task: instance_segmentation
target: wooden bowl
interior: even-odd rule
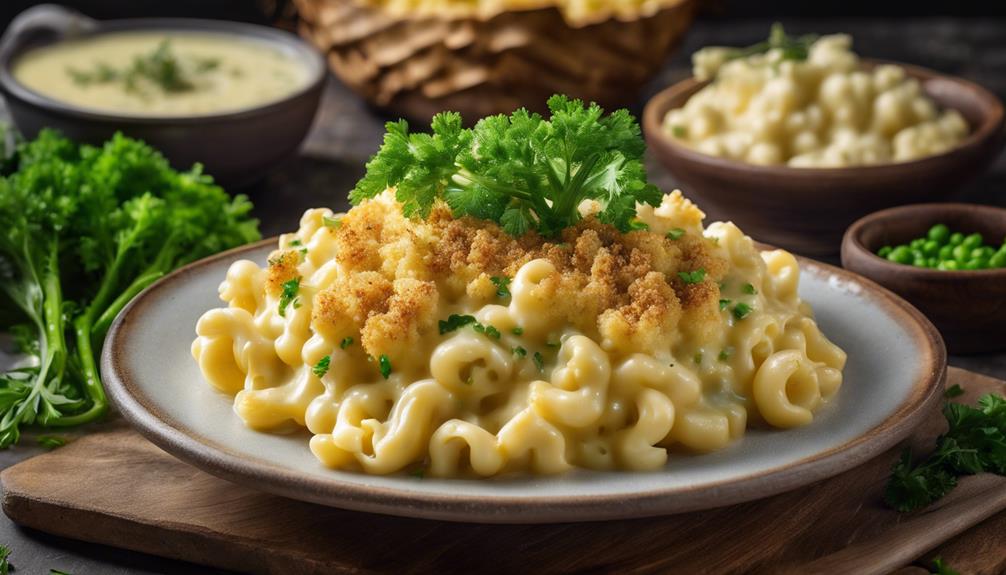
[[[997,245],[1006,235],[1006,209],[989,206],[954,203],[912,205],[888,209],[864,217],[855,222],[844,235],[841,251],[842,264],[847,269],[871,279],[903,297],[925,314],[941,332],[949,350],[953,353],[979,353],[1006,349],[1006,268],[970,271],[943,271],[894,263],[875,254],[884,245],[899,245],[924,236],[930,227],[943,222],[953,231],[982,234],[988,242]]]
[[[609,13],[594,19],[572,22],[555,7],[472,15],[393,14],[359,0],[295,0],[301,18],[300,33],[326,54],[332,70],[347,85],[373,105],[392,114],[425,123],[438,111],[457,110],[470,124],[488,114],[507,113],[522,106],[541,112],[548,97],[556,92],[598,103],[608,110],[633,103],[643,85],[652,78],[692,22],[696,0],[661,0],[659,9],[627,20]]]
[[[948,199],[964,184],[981,173],[997,156],[1003,145],[1004,106],[995,95],[974,83],[913,66],[900,64],[910,76],[919,80],[924,90],[939,106],[958,110],[970,125],[971,133],[961,145],[944,153],[908,162],[841,168],[794,168],[786,166],[759,166],[700,153],[679,143],[663,130],[664,117],[669,110],[680,107],[707,83],[688,78],[660,92],[648,103],[644,111],[643,127],[650,148],[661,162],[713,219],[731,219],[755,239],[810,255],[830,255],[838,253],[843,232],[857,218],[880,209],[905,204]],[[865,67],[875,66],[880,61],[866,61]]]

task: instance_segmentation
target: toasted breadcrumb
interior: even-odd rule
[[[344,273],[314,296],[313,319],[317,329],[332,339],[358,335],[368,355],[404,356],[403,350],[422,337],[436,335],[438,302],[468,297],[481,306],[498,298],[490,276],[513,277],[523,264],[540,257],[549,260],[557,271],[538,286],[547,292],[552,311],[568,323],[612,349],[623,346],[632,351],[653,350],[681,335],[676,327],[686,316],[689,321],[718,321],[719,282],[727,272],[727,262],[715,255],[710,242],[701,235],[701,212],[678,194],[665,197],[665,206],[645,212],[653,230],[623,233],[588,214],[577,226],[564,230],[560,238],[546,238],[532,232],[515,239],[493,223],[469,218],[454,219],[446,205],[437,205],[427,220],[407,219],[389,192],[349,210],[334,233],[338,249],[335,256]],[[270,261],[269,290],[277,294],[283,282],[295,276],[299,255],[294,251],[280,251]],[[673,240],[665,235],[668,218],[665,213],[677,216],[687,232]],[[705,280],[687,284],[677,273],[705,270]]]

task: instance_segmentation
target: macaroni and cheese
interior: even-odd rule
[[[760,252],[732,222],[702,226],[703,213],[676,190],[657,207],[637,205],[637,216],[649,229],[622,233],[588,215],[598,207],[587,201],[580,208],[588,216],[553,240],[531,233],[515,239],[490,222],[452,216],[442,204],[426,220],[406,219],[392,192],[385,192],[339,216],[326,209],[307,210],[296,233],[283,235],[266,268],[249,261],[234,262],[219,290],[228,307],[207,311],[198,322],[192,352],[209,384],[234,397],[235,412],[250,427],[267,432],[305,427],[311,432],[310,449],[325,466],[379,474],[422,469],[434,476],[491,476],[507,472],[556,473],[571,468],[654,470],[664,465],[672,451],[705,452],[723,448],[742,435],[749,424],[788,428],[807,424],[840,387],[846,354],[821,334],[809,308],[797,295],[799,272],[795,258],[783,250]]]
[[[702,49],[693,56],[695,78],[712,82],[690,97],[683,107],[669,111],[664,122],[666,131],[678,141],[703,153],[759,165],[788,165],[794,167],[839,167],[907,161],[942,153],[960,144],[970,132],[966,120],[955,110],[942,110],[923,92],[920,83],[899,66],[883,64],[870,69],[863,69],[847,35],[824,36],[809,45],[805,59],[791,57],[782,48],[740,57],[734,49],[715,47]]]

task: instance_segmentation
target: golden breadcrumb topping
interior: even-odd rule
[[[701,213],[678,194],[669,196],[683,214],[685,232],[668,237],[665,230],[621,232],[588,214],[577,226],[564,230],[560,238],[546,238],[532,232],[515,239],[493,223],[469,218],[455,219],[446,205],[437,206],[427,220],[405,218],[390,192],[349,210],[337,228],[327,229],[334,236],[335,256],[342,273],[314,294],[313,318],[316,328],[330,339],[359,335],[367,354],[396,356],[425,336],[437,334],[437,322],[449,313],[437,307],[467,299],[469,310],[500,301],[493,278],[512,278],[523,265],[535,259],[547,259],[557,271],[537,284],[537,295],[551,303],[551,313],[591,338],[627,352],[651,350],[680,338],[679,321],[719,321],[719,282],[727,271],[727,261],[715,255],[712,242],[701,235]],[[269,269],[269,290],[278,294],[282,283],[297,275],[298,252],[288,249],[274,253]],[[679,273],[700,273],[700,279],[683,277]]]

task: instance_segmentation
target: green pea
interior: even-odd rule
[[[962,243],[964,239],[964,234],[959,232],[955,232],[950,235],[948,243],[954,246],[958,245]]]
[[[979,247],[983,242],[983,236],[979,233],[974,233],[967,236],[964,240],[961,245],[963,245],[969,249],[973,249]]]
[[[929,240],[934,241],[940,244],[945,244],[951,235],[948,227],[944,224],[935,224],[928,232],[927,236]]]
[[[944,270],[953,271],[960,269],[960,265],[957,261],[953,260],[946,261],[941,261],[938,266],[938,269]]]
[[[992,256],[989,260],[989,266],[995,268],[1001,268],[1006,267],[1006,250],[1000,250]]]
[[[951,260],[953,257],[953,246],[950,245],[946,245],[941,247],[938,253],[939,260]]]
[[[980,261],[976,260],[970,260],[963,264],[962,269],[971,271],[980,269]]]
[[[912,260],[912,265],[916,267],[926,267],[926,264],[927,260],[923,257],[917,257]]]
[[[954,247],[952,251],[952,255],[956,261],[963,263],[969,258],[970,253],[970,249],[962,244]]]
[[[905,264],[909,264],[914,260],[910,249],[906,246],[897,246],[888,257],[889,260],[898,263]]]
[[[877,255],[883,258],[887,258],[891,253],[893,251],[893,247],[887,245],[882,247],[878,250]]]
[[[934,256],[938,254],[940,248],[940,244],[934,240],[929,240],[924,243],[922,247],[922,251],[928,256]]]
[[[926,267],[929,268],[936,268],[939,262],[939,260],[935,257],[929,257],[926,261]]]
[[[921,249],[924,244],[926,240],[923,238],[919,238],[912,240],[909,245],[912,249]]]

